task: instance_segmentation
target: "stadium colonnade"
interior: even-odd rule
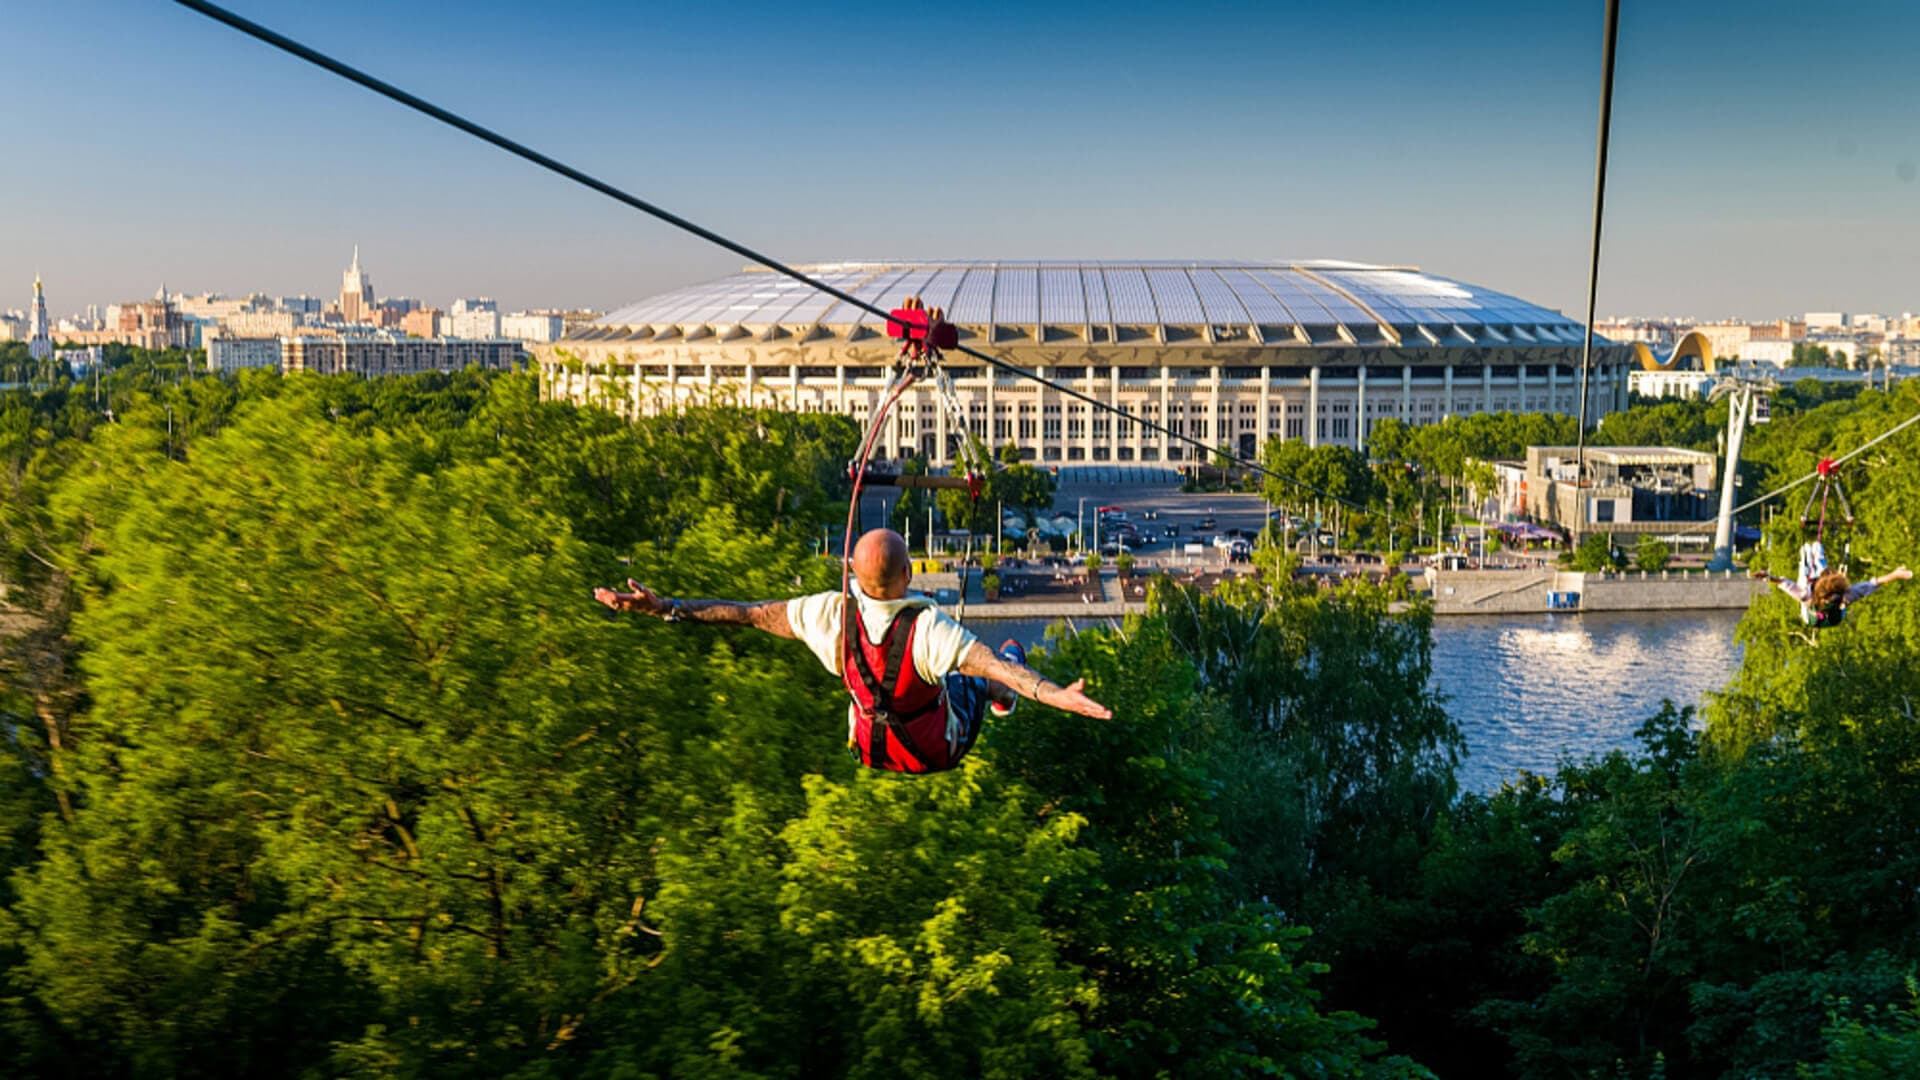
[[[945,311],[965,344],[1216,447],[1250,456],[1271,437],[1362,447],[1372,424],[1387,417],[1425,425],[1455,414],[1509,410],[1577,413],[1583,327],[1559,313],[1511,296],[1408,268],[1328,261],[1238,262],[1033,261],[835,262],[801,269],[885,310],[915,294]],[[544,397],[603,405],[631,416],[656,414],[696,402],[729,402],[788,410],[839,412],[862,422],[877,404],[896,352],[881,320],[774,272],[753,269],[642,300],[535,350]],[[968,427],[995,447],[1012,442],[1028,460],[1048,464],[1192,462],[1202,451],[957,353],[947,363]],[[876,456],[919,455],[946,465],[958,441],[957,422],[924,387],[902,398]],[[1626,405],[1633,347],[1596,339],[1589,404],[1592,419]]]

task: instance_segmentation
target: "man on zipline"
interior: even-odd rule
[[[803,640],[828,670],[841,676],[849,692],[849,746],[866,766],[902,772],[933,772],[955,767],[978,739],[987,707],[1006,716],[1020,697],[1090,717],[1108,720],[1112,711],[1084,695],[1082,679],[1062,688],[1027,666],[1022,646],[1010,639],[996,656],[970,632],[923,597],[908,597],[911,567],[906,541],[891,529],[874,529],[861,536],[853,551],[850,591],[857,601],[849,621],[843,592],[821,592],[789,600],[746,602],[665,598],[629,579],[630,592],[596,588],[594,598],[612,609],[653,615],[669,621],[751,626],[774,635]]]

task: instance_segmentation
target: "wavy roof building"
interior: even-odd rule
[[[1515,297],[1407,267],[1318,260],[1261,262],[1000,260],[824,263],[800,269],[884,310],[916,294],[958,326],[963,343],[1215,446],[1250,455],[1271,436],[1362,446],[1371,424],[1386,416],[1424,424],[1454,413],[1506,409],[1576,411],[1582,327],[1562,314]],[[844,412],[861,420],[874,404],[895,351],[879,318],[768,270],[754,269],[640,300],[537,351],[547,394],[643,414],[692,400],[730,400],[780,408]],[[996,446],[1010,441],[1041,463],[1194,461],[1196,449],[957,354],[949,362],[970,428]],[[907,400],[885,442],[889,453],[947,461],[959,435],[930,400]],[[1631,347],[1597,341],[1592,412],[1624,406]]]

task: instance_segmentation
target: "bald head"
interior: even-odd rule
[[[889,529],[882,528],[868,531],[857,542],[853,552],[852,571],[863,592],[875,600],[890,600],[904,598],[912,574],[907,545],[901,534]]]

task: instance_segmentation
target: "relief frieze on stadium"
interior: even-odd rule
[[[1035,346],[999,346],[980,350],[1007,363],[1030,369],[1082,368],[1092,372],[1120,368],[1175,369],[1269,367],[1277,374],[1300,373],[1317,367],[1327,374],[1342,374],[1341,369],[1446,366],[1474,369],[1508,365],[1579,365],[1581,348],[1565,345],[1442,346],[1429,347],[1204,345],[1134,346]],[[534,350],[541,363],[584,363],[591,366],[664,368],[674,366],[690,377],[704,373],[704,367],[754,369],[762,376],[781,377],[791,368],[870,368],[875,378],[895,362],[898,353],[889,343],[771,342],[715,340],[670,344],[566,340]],[[1632,360],[1631,346],[1596,346],[1595,359],[1602,364],[1625,364]],[[951,355],[946,364],[959,377],[981,366],[972,356]]]

